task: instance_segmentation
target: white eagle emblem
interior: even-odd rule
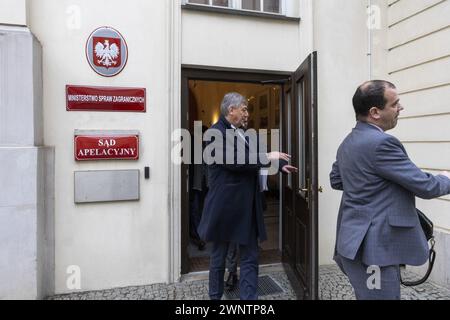
[[[116,59],[118,58],[120,53],[119,48],[114,42],[111,46],[109,43],[109,40],[104,40],[104,43],[98,42],[95,46],[95,51],[96,57],[100,60],[97,60],[97,63],[103,65],[108,68],[111,66],[115,66],[117,63]]]

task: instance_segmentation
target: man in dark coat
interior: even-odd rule
[[[224,98],[221,105],[221,116],[218,122],[209,129],[205,136],[211,136],[215,139],[209,143],[205,151],[205,157],[209,151],[213,150],[207,159],[208,171],[209,191],[206,198],[201,221],[198,230],[200,236],[203,240],[213,242],[210,260],[209,293],[211,299],[218,300],[222,298],[224,286],[225,261],[229,242],[239,244],[241,266],[240,277],[240,298],[244,300],[257,300],[258,264],[258,240],[263,241],[267,239],[264,222],[259,179],[260,168],[270,166],[270,162],[279,162],[279,167],[285,174],[298,170],[288,164],[290,156],[280,152],[258,153],[257,143],[246,140],[242,130],[238,130],[248,119],[247,100],[241,95],[237,93],[228,93]]]

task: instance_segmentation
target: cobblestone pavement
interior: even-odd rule
[[[118,288],[108,290],[74,293],[49,297],[50,300],[208,300],[208,284],[207,275],[203,274],[199,280],[192,279],[173,284],[156,284],[145,286]],[[355,298],[351,287],[345,275],[341,273],[336,265],[320,266],[319,291],[320,289],[319,298],[322,300],[354,300]],[[402,300],[450,300],[450,290],[434,284],[428,281],[424,284],[416,287],[402,287]],[[284,292],[273,295],[260,296],[260,300],[295,300],[295,295],[286,275],[280,267],[267,270],[261,270],[260,276],[269,275],[283,290]],[[404,273],[406,279],[411,277],[412,273]]]
[[[208,284],[207,275],[206,273],[196,278],[204,278],[200,280],[185,280],[179,283],[169,284],[155,284],[146,286],[118,288],[108,290],[85,292],[74,293],[49,297],[50,300],[209,300],[208,291]],[[259,300],[291,300],[296,299],[294,293],[286,275],[279,266],[268,271],[260,270],[260,276],[268,275],[283,289],[282,293],[271,295],[260,296]]]
[[[339,269],[336,265],[320,266],[319,288],[321,300],[355,300],[352,288],[347,278]],[[450,290],[428,281],[421,285],[413,287],[401,286],[401,300],[450,300]],[[402,271],[402,275],[405,281],[419,278],[412,273],[407,271]]]

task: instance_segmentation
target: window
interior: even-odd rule
[[[259,0],[242,0],[242,9],[249,10],[261,11],[261,1]]]
[[[271,13],[281,13],[281,11],[280,0],[241,0],[241,9],[246,10],[261,11]]]
[[[286,0],[185,0],[185,3],[191,4],[212,6],[219,7],[226,7],[239,10],[244,10],[262,12],[266,13],[281,14],[283,13],[283,2]]]
[[[303,189],[310,188],[307,184],[306,177],[306,161],[305,152],[306,148],[305,143],[305,133],[306,129],[305,112],[304,105],[305,107],[305,100],[306,96],[305,91],[305,83],[302,79],[301,81],[297,83],[298,105],[297,104],[298,124],[298,140],[300,148],[297,155],[298,157],[298,171],[299,169],[298,178],[298,184],[299,188]]]
[[[197,4],[214,6],[223,7],[230,7],[230,4],[231,0],[189,0],[186,2],[193,4]]]
[[[291,127],[292,129],[291,121],[291,117],[292,113],[291,108],[292,108],[291,97],[291,92],[290,90],[287,94],[287,124],[286,128],[287,136],[287,154],[292,155],[292,138]],[[292,174],[289,174],[288,177],[288,182],[287,180],[288,187],[292,188]]]

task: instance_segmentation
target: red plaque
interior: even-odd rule
[[[102,87],[90,87],[66,85],[66,109],[69,111],[101,111],[146,112],[146,88],[124,88]]]
[[[74,137],[74,145],[75,159],[76,161],[97,160],[138,160],[139,156],[139,138],[137,135],[129,136],[83,136],[79,135]]]

